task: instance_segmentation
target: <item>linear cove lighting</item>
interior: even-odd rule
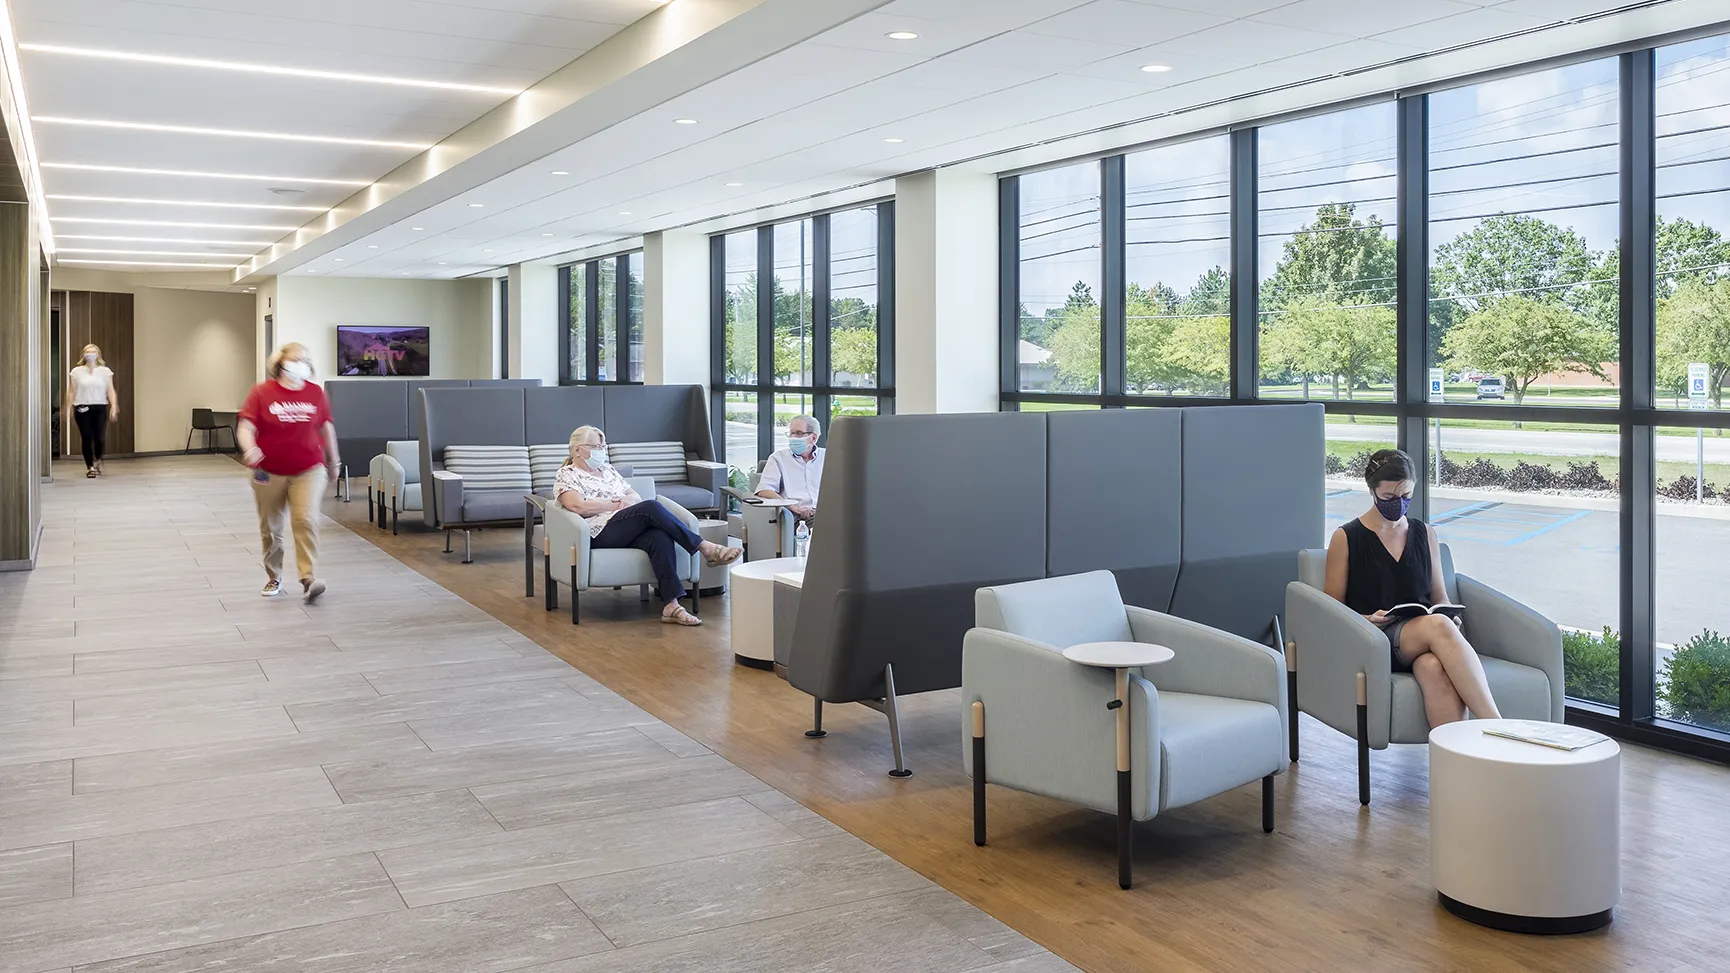
[[[232,129],[228,129],[95,119],[84,119],[59,116],[33,116],[31,121],[39,123],[182,134],[305,142],[325,144],[340,144],[418,150],[430,148],[428,144],[378,140]]]
[[[56,194],[48,194],[46,198],[52,200],[154,205],[185,206],[189,207],[294,211],[321,213],[327,211],[327,207],[271,204],[232,203],[184,200]]]
[[[365,74],[172,56],[123,51],[42,44],[19,44],[20,49],[44,53],[175,66],[328,80],[462,91],[509,96],[521,93],[521,89],[506,87]]]
[[[180,251],[119,249],[68,247],[60,247],[57,253],[100,254],[115,254],[137,256],[177,256],[214,257],[231,257],[238,259],[245,255],[235,254],[216,254],[205,251]]]
[[[224,264],[118,260],[84,259],[67,259],[59,259],[59,263],[76,264],[87,264],[129,266],[174,267],[189,267],[211,269],[233,270],[243,265],[235,264]]]
[[[72,234],[56,234],[57,240],[76,240],[109,242],[150,243],[176,245],[202,245],[252,247],[263,247],[272,245],[269,241],[250,241],[178,238]]]
[[[268,182],[277,184],[298,183],[364,187],[372,184],[368,181],[358,180],[260,175],[159,169],[104,165],[61,163],[41,163],[41,168],[145,175]]]
[[[210,229],[271,231],[287,232],[297,230],[292,226],[259,225],[141,220],[129,219],[50,217],[54,223],[92,224]]]

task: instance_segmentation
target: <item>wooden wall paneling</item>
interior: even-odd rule
[[[52,339],[51,312],[54,297],[51,287],[51,271],[44,256],[40,258],[39,281],[39,304],[40,316],[38,327],[41,349],[39,376],[41,384],[38,398],[40,410],[39,424],[39,458],[38,475],[45,480],[51,476],[51,466],[54,454],[51,448],[55,389],[53,379],[54,359]]]
[[[40,491],[32,447],[37,433],[38,392],[34,374],[39,362],[40,348],[35,346],[32,278],[36,271],[33,249],[30,245],[30,212],[27,204],[0,203],[0,562],[15,566],[29,566],[40,513],[34,503]]]
[[[133,295],[97,292],[71,291],[64,293],[68,310],[62,326],[66,333],[67,369],[78,363],[78,355],[85,344],[96,343],[102,351],[103,359],[114,372],[121,414],[120,422],[109,425],[104,453],[111,455],[129,454],[135,451],[134,419],[132,405],[135,354],[133,337],[134,315]],[[68,434],[64,440],[68,457],[82,455],[82,442],[75,425],[68,420]]]

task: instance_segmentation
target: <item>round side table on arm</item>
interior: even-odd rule
[[[1128,669],[1158,664],[1172,659],[1175,653],[1165,646],[1136,642],[1096,642],[1076,645],[1063,650],[1063,656],[1071,662],[1092,667],[1113,669],[1115,673],[1115,693],[1107,708],[1115,711],[1116,736],[1117,830],[1120,888],[1129,889],[1132,884],[1131,854],[1133,838],[1131,764],[1131,739],[1128,705]]]

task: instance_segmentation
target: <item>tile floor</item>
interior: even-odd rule
[[[258,532],[245,477],[228,458],[195,456],[112,462],[98,481],[65,466],[45,493],[45,533],[37,571],[0,575],[0,973],[244,971],[248,973],[561,973],[721,971],[959,971],[1043,973],[1074,968],[662,723],[464,601],[327,520],[321,566],[332,590],[318,605],[259,597]]]

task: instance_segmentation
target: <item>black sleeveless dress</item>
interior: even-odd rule
[[[1409,517],[1405,546],[1399,559],[1392,557],[1376,533],[1356,518],[1343,525],[1348,544],[1348,577],[1344,603],[1355,612],[1366,615],[1404,603],[1432,604],[1432,567],[1427,524]],[[1398,651],[1398,627],[1404,622],[1395,622],[1384,629],[1391,639],[1393,671],[1410,672],[1410,666],[1401,662]]]

